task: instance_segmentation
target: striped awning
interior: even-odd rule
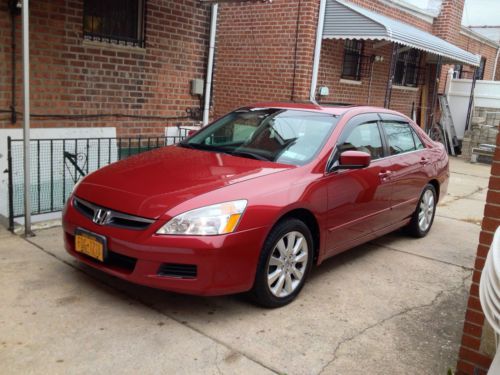
[[[402,22],[341,0],[327,0],[323,35],[323,39],[350,39],[387,41],[410,47],[443,57],[443,63],[462,63],[474,66],[479,66],[481,57],[466,51],[434,35]]]

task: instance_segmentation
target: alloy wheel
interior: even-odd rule
[[[267,276],[268,287],[271,293],[275,296],[281,298],[286,297],[293,293],[300,284],[305,275],[309,254],[307,241],[303,234],[297,231],[293,231],[284,235],[276,244],[273,249],[268,263]]]
[[[435,207],[435,198],[433,192],[430,190],[426,190],[421,199],[418,217],[418,222],[420,230],[423,232],[427,231],[432,223]]]

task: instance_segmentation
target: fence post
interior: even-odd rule
[[[8,168],[7,173],[8,171],[8,212],[9,210],[8,219],[8,230],[12,232],[14,231],[14,222],[13,191],[13,182],[12,159],[12,140],[9,135],[7,138],[7,154]]]

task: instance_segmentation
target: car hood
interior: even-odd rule
[[[232,156],[224,154],[183,148],[176,146],[170,146],[141,154],[112,164],[96,171],[84,178],[75,190],[75,195],[83,199],[101,206],[133,215],[154,219],[160,217],[169,209],[186,200],[223,187],[289,169],[295,167],[288,165]]]

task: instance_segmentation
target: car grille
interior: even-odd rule
[[[120,228],[135,230],[143,230],[149,227],[155,220],[148,219],[119,212],[102,207],[76,197],[73,197],[73,205],[80,213],[88,218],[98,225],[119,227]]]
[[[189,279],[193,279],[197,277],[197,265],[178,264],[168,263],[163,263],[158,270],[157,274],[160,276],[174,277],[181,278]]]

